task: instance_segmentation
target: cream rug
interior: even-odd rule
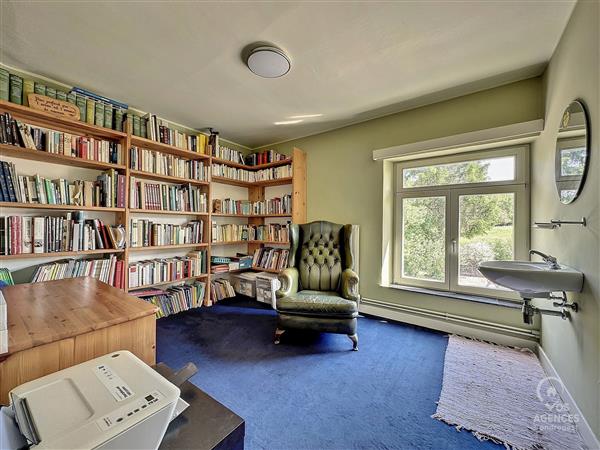
[[[560,397],[561,387],[558,380],[548,378],[537,358],[531,351],[500,346],[451,335],[445,357],[442,390],[436,412],[432,417],[454,426],[459,430],[464,429],[471,431],[479,440],[490,440],[515,450],[547,450],[586,449],[584,443],[575,425],[581,418],[570,412]]]

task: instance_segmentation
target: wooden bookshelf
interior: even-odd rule
[[[188,184],[202,186],[208,186],[210,183],[207,181],[203,181],[192,179],[177,177],[166,175],[158,174],[130,169],[129,172],[130,175],[136,178],[141,178],[171,183],[178,184]]]
[[[275,167],[292,164],[292,159],[287,157],[287,159],[264,164],[256,165],[247,165],[223,159],[212,157],[212,164],[222,164],[227,166],[241,169],[254,170],[254,171],[259,170]]]
[[[176,244],[170,245],[152,246],[134,247],[130,247],[129,250],[131,252],[139,252],[153,250],[181,249],[192,248],[206,247],[210,244],[206,243],[191,243],[189,244]]]
[[[20,258],[35,258],[58,257],[72,257],[82,255],[97,255],[117,253],[123,253],[125,249],[97,249],[95,250],[87,250],[75,251],[57,252],[35,253],[30,253],[11,255],[0,255],[0,260],[4,260]]]
[[[210,161],[211,157],[204,153],[195,152],[159,142],[149,139],[132,135],[131,138],[131,145],[134,146],[150,150],[155,150],[164,153],[188,159],[204,159]]]
[[[16,146],[5,144],[0,144],[0,155],[3,156],[42,162],[54,164],[67,165],[98,170],[108,170],[108,169],[123,170],[127,169],[124,165],[109,163],[58,154]]]
[[[65,205],[30,203],[9,202],[0,202],[0,208],[11,208],[34,209],[50,210],[73,211],[85,211],[108,212],[124,212],[126,208],[101,207],[89,206]]]
[[[0,143],[0,157],[27,160],[71,167],[78,167],[102,171],[113,169],[126,176],[126,208],[0,202],[0,208],[4,215],[11,215],[10,209],[61,211],[81,211],[114,214],[115,223],[122,224],[129,241],[130,219],[133,215],[151,216],[179,216],[200,217],[205,221],[204,237],[209,243],[195,244],[184,244],[116,249],[108,249],[71,252],[38,253],[0,256],[0,260],[11,261],[38,258],[117,254],[125,263],[125,286],[129,285],[127,268],[133,254],[163,250],[173,251],[198,248],[207,249],[207,265],[209,269],[213,246],[246,245],[250,255],[263,245],[288,246],[288,242],[256,241],[211,242],[211,221],[213,217],[223,217],[242,218],[254,225],[264,224],[267,218],[290,218],[292,222],[301,223],[306,221],[306,153],[296,148],[288,159],[265,164],[250,166],[216,158],[204,153],[194,152],[133,135],[131,123],[125,120],[123,132],[61,117],[4,101],[0,101],[0,113],[8,112],[16,119],[35,126],[72,134],[114,141],[120,144],[124,161],[120,164],[113,164],[8,145]],[[288,214],[239,215],[204,212],[154,210],[129,207],[130,181],[132,177],[176,184],[189,184],[201,187],[207,196],[208,208],[212,207],[212,184],[217,183],[248,188],[248,199],[252,201],[265,200],[265,189],[271,186],[291,185],[293,211]],[[131,145],[187,159],[204,160],[209,167],[210,182],[156,174],[130,169],[129,152]],[[254,171],[291,164],[293,168],[293,177],[255,182],[247,182],[221,177],[211,176],[210,164],[224,164],[228,166]],[[125,292],[164,286],[202,279],[207,281],[204,304],[210,304],[210,285],[211,273],[199,276],[132,288],[124,288]],[[254,268],[250,270],[268,270]]]
[[[175,280],[167,281],[139,286],[134,287],[130,287],[126,290],[130,292],[139,290],[171,285],[172,284],[194,281],[205,278],[209,277],[209,274],[202,274],[197,276],[191,277],[182,278]]]
[[[259,271],[271,273],[278,274],[280,273],[280,271],[275,269],[268,269],[254,266],[253,265],[251,269],[255,271]]]
[[[180,211],[158,210],[145,209],[128,208],[129,212],[132,213],[154,215],[152,214],[169,215],[177,215],[198,216],[207,216],[210,214],[206,212]]]

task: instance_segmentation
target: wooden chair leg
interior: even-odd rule
[[[352,335],[348,335],[348,336],[353,343],[353,351],[358,351],[358,337],[357,333],[356,333]]]
[[[280,340],[282,335],[285,331],[284,329],[277,328],[275,332],[275,337],[274,344],[280,344]]]

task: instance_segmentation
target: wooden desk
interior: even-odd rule
[[[0,355],[0,404],[8,404],[8,392],[20,384],[117,350],[129,350],[149,365],[155,365],[156,326],[155,306],[90,277],[79,278],[2,287],[7,306],[9,343],[8,352]]]

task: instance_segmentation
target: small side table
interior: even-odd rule
[[[187,380],[180,386],[182,399],[191,405],[169,424],[168,428],[159,448],[165,450],[169,449],[230,450],[244,450],[245,421],[230,410]],[[166,377],[173,375],[173,370],[162,362],[154,367],[157,372]]]

